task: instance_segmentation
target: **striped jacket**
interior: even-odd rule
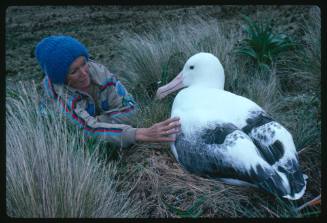
[[[65,113],[69,120],[84,130],[87,135],[94,136],[123,147],[127,147],[135,143],[135,135],[136,129],[131,126],[133,118],[136,112],[136,104],[133,98],[126,90],[122,84],[106,67],[91,60],[88,61],[89,69],[89,73],[91,80],[91,89],[90,94],[85,93],[66,85],[59,85],[51,83],[51,81],[46,75],[43,81],[43,87],[46,94],[50,100],[59,106],[59,109]]]

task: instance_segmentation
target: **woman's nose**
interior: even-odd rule
[[[88,70],[87,67],[82,67],[81,66],[80,71],[83,77],[87,75],[88,74]]]

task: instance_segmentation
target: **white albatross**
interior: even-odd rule
[[[172,106],[171,117],[180,116],[181,128],[181,133],[176,136],[176,141],[171,144],[171,149],[177,161],[187,170],[198,175],[215,178],[231,184],[240,185],[253,185],[278,196],[293,200],[301,198],[305,192],[307,175],[303,175],[299,165],[297,152],[291,135],[282,125],[277,122],[259,106],[251,100],[224,90],[225,77],[223,68],[218,58],[211,54],[201,52],[190,57],[185,64],[183,69],[176,78],[166,85],[158,89],[156,97],[161,98],[184,87],[176,96]]]

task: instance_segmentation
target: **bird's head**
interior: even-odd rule
[[[169,94],[180,89],[184,87],[199,86],[209,88],[214,88],[223,89],[224,87],[225,76],[224,75],[224,70],[218,58],[212,54],[203,52],[200,52],[190,57],[185,64],[182,70],[172,81],[165,85],[159,88],[157,92],[156,97],[160,99],[163,98]]]

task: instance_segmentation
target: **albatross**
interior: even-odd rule
[[[174,99],[171,112],[171,117],[180,116],[181,132],[175,136],[176,140],[171,146],[171,151],[178,162],[188,171],[198,175],[217,179],[229,184],[244,186],[254,186],[275,195],[292,200],[296,200],[302,197],[305,191],[307,177],[300,169],[297,152],[292,136],[288,130],[279,123],[258,105],[249,99],[224,90],[225,75],[223,67],[217,57],[209,53],[201,52],[190,57],[185,64],[181,72],[169,83],[159,88],[156,95],[158,98],[162,98],[175,91],[181,89]]]

